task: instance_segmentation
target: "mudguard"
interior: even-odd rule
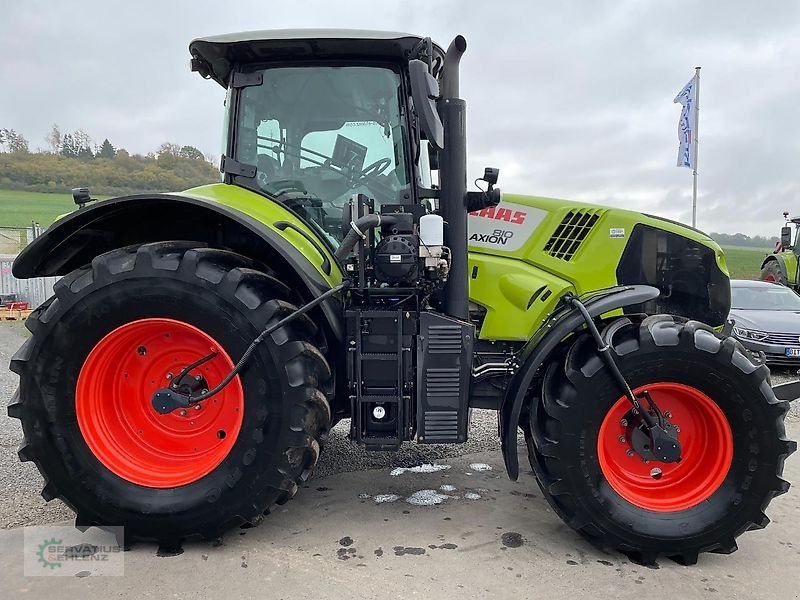
[[[787,282],[791,284],[795,283],[794,279],[797,257],[793,254],[789,253],[792,264],[791,268],[787,267],[787,257],[782,253],[767,255],[762,263],[761,270],[765,267],[767,263],[773,261],[777,262],[782,274]],[[788,277],[790,272],[792,273],[792,278]]]
[[[333,255],[295,214],[282,206],[265,199],[251,210],[243,203],[218,201],[206,188],[198,188],[197,193],[136,195],[107,200],[75,211],[59,220],[25,249],[14,262],[13,273],[17,279],[66,274],[90,262],[96,256],[123,246],[176,239],[187,239],[234,251],[264,263],[275,269],[280,278],[297,289],[302,296],[312,299],[341,281],[341,272]],[[343,335],[341,317],[334,301],[329,301],[320,306],[332,333],[341,340]]]
[[[500,411],[500,423],[501,445],[504,461],[510,479],[517,480],[519,472],[519,463],[517,449],[517,430],[524,401],[536,373],[564,338],[581,327],[584,322],[582,316],[576,309],[562,305],[537,331],[522,349],[520,356],[520,367],[516,372],[507,388]],[[657,288],[644,285],[633,285],[611,288],[581,299],[590,315],[595,317],[626,306],[646,302],[657,297],[660,293]]]

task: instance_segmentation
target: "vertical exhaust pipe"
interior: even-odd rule
[[[444,131],[444,146],[440,158],[440,212],[446,224],[444,236],[444,241],[451,251],[451,265],[449,275],[444,289],[445,311],[449,316],[468,321],[468,275],[466,185],[466,102],[459,97],[459,64],[467,45],[464,36],[458,35],[451,43],[445,55],[443,67],[441,97],[438,108]]]

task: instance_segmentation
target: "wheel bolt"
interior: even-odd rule
[[[625,443],[626,441],[626,439],[624,435],[620,436],[619,435],[618,441],[621,443]]]
[[[201,404],[196,404],[195,406],[195,410],[199,411],[199,410],[203,409],[202,408]]]
[[[628,423],[627,419],[623,419],[625,418],[621,419],[620,424],[622,427],[626,427],[628,424]]]
[[[196,381],[200,381],[202,378],[202,376],[200,375],[196,375],[195,378]]]
[[[675,429],[676,433],[680,433],[680,428],[679,426],[675,426]]]
[[[166,379],[169,380],[173,379],[174,375],[171,372],[166,375]]]
[[[634,452],[632,449],[628,449],[626,452],[626,454],[629,458],[630,457],[634,456]]]
[[[188,412],[186,409],[181,409],[180,414],[182,416],[187,416]]]
[[[651,469],[650,474],[653,479],[660,479],[663,473],[661,469],[657,467],[655,467]]]
[[[671,412],[668,411],[664,413],[664,417],[667,418],[671,418],[672,416]]]

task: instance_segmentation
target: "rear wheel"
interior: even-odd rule
[[[760,279],[764,281],[775,282],[786,286],[790,285],[777,260],[770,260],[761,268]]]
[[[788,483],[781,479],[784,460],[797,446],[785,438],[783,421],[789,404],[777,401],[769,385],[767,367],[753,362],[733,338],[723,339],[705,325],[660,315],[635,324],[627,319],[615,322],[612,349],[620,369],[636,392],[647,389],[658,407],[677,429],[683,456],[679,463],[646,462],[639,453],[648,443],[636,435],[636,416],[605,368],[590,337],[582,335],[544,371],[540,395],[532,400],[527,438],[530,461],[546,499],[567,523],[592,542],[627,553],[636,561],[652,564],[660,554],[691,565],[701,552],[730,553],[737,549],[735,538],[749,529],[761,529],[770,521],[763,512],[773,497],[788,491]]]
[[[330,424],[330,411],[325,391],[330,372],[326,361],[313,342],[317,333],[312,320],[302,317],[276,331],[258,347],[246,367],[221,393],[194,406],[163,415],[153,409],[150,398],[157,389],[173,384],[202,392],[218,384],[262,329],[293,311],[289,288],[238,255],[176,241],[112,251],[58,282],[55,296],[34,312],[27,324],[33,335],[12,359],[12,369],[20,375],[20,388],[9,406],[9,415],[21,419],[25,437],[19,453],[21,459],[34,461],[45,479],[44,499],[61,498],[77,513],[77,526],[125,526],[125,540],[148,539],[171,545],[190,537],[216,538],[233,526],[258,523],[274,506],[286,502],[309,475]],[[182,368],[214,353],[214,357],[177,381]]]

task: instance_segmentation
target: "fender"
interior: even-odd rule
[[[517,448],[517,430],[525,397],[539,368],[566,337],[580,328],[584,323],[583,317],[576,309],[562,305],[537,331],[522,349],[520,356],[521,367],[517,370],[508,386],[501,406],[499,415],[502,453],[509,478],[515,481],[518,477],[519,467]],[[660,292],[657,288],[644,285],[632,285],[612,288],[602,291],[582,300],[592,318],[626,306],[646,302],[657,297]]]
[[[19,279],[66,274],[90,262],[94,257],[114,249],[126,246],[173,239],[186,239],[237,252],[268,265],[275,270],[280,279],[309,301],[341,281],[341,272],[332,253],[315,240],[313,234],[296,215],[284,207],[265,199],[264,203],[271,202],[270,211],[275,223],[266,223],[240,210],[201,196],[191,196],[185,192],[180,194],[155,194],[127,196],[105,201],[77,210],[62,218],[24,249],[14,262],[12,272]],[[342,317],[337,301],[324,302],[321,308],[330,331],[336,338],[343,339]],[[308,250],[308,255],[320,262],[314,265],[298,247]]]
[[[788,277],[788,270],[786,264],[786,260],[782,253],[775,254],[769,255],[764,259],[760,268],[763,269],[769,262],[773,261],[777,262],[782,274],[787,282],[791,284],[794,283],[793,279]]]

